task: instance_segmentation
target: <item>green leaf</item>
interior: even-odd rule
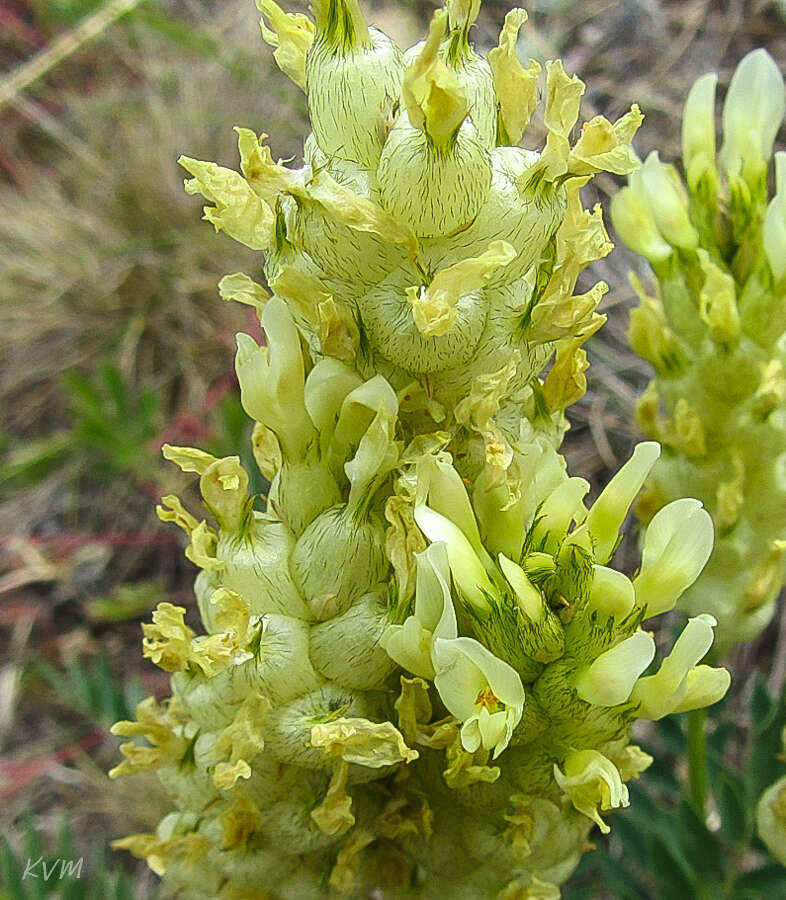
[[[22,882],[22,869],[6,839],[0,835],[0,877],[2,886],[10,900],[27,900],[27,894]]]
[[[748,797],[758,797],[766,787],[780,776],[783,767],[776,757],[781,749],[781,732],[786,722],[786,705],[781,697],[771,698],[763,678],[759,677],[756,681],[751,702],[751,717],[752,725],[751,742],[745,770],[745,781]]]
[[[695,886],[690,876],[687,864],[659,835],[652,838],[650,853],[650,867],[658,892],[658,896],[664,900],[672,900],[678,898],[693,898],[697,896]]]
[[[692,873],[705,885],[725,881],[725,864],[726,858],[721,844],[716,835],[709,831],[705,824],[695,812],[687,799],[682,799],[675,824],[679,845]]]
[[[747,872],[736,879],[732,900],[782,900],[786,895],[786,868],[779,865],[769,865],[762,868]]]
[[[730,771],[724,771],[716,774],[712,780],[712,790],[721,819],[723,836],[726,841],[733,844],[741,843],[750,832],[750,817],[752,809],[746,802],[744,784],[740,776]]]

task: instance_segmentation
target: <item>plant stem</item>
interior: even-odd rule
[[[691,802],[697,815],[704,823],[707,813],[708,776],[707,767],[707,750],[705,730],[706,710],[702,708],[690,712],[688,722],[689,783]]]

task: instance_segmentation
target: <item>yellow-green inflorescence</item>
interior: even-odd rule
[[[598,170],[627,175],[637,164],[629,144],[642,118],[636,107],[614,124],[594,117],[571,144],[584,85],[558,62],[545,63],[545,148],[539,153],[517,147],[538,104],[540,65],[515,56],[523,10],[509,11],[497,47],[481,59],[467,38],[479,3],[452,0],[434,15],[425,41],[404,52],[363,20],[355,0],[314,0],[314,21],[260,0],[264,34],[279,65],[307,94],[312,127],[300,169],[274,161],[263,136],[239,127],[240,173],[184,156],[188,191],[206,197],[205,219],[264,256],[265,287],[241,272],[223,278],[220,293],[257,309],[267,342],[239,334],[236,364],[244,408],[256,422],[253,454],[270,485],[266,502],[249,496],[249,476],[236,457],[217,459],[200,450],[165,446],[165,457],[197,476],[210,521],[197,519],[175,496],[164,497],[158,514],[188,534],[187,556],[201,569],[194,588],[205,634],[194,634],[181,607],[162,602],[144,629],[144,654],[172,675],[172,699],[140,703],[136,722],[117,723],[116,734],[146,737],[150,746],[127,742],[115,774],[156,769],[176,808],[156,831],[115,842],[147,860],[185,898],[285,898],[362,897],[379,888],[385,897],[552,898],[576,865],[594,825],[607,832],[606,814],[629,803],[626,783],[652,762],[630,739],[632,723],[710,704],[726,693],[728,672],[699,664],[713,641],[714,618],[696,614],[660,664],[645,620],[670,609],[698,575],[712,549],[713,527],[699,500],[679,499],[656,514],[644,537],[641,568],[633,581],[610,566],[626,514],[660,452],[657,443],[641,443],[589,510],[586,480],[569,476],[558,448],[566,427],[563,410],[585,391],[583,342],[604,322],[595,310],[606,285],[575,295],[578,273],[611,250],[599,209],[584,211],[578,191]]]
[[[684,109],[682,127],[683,175],[652,152],[612,203],[612,220],[623,241],[649,261],[656,282],[653,296],[634,278],[640,304],[631,315],[630,338],[633,348],[653,366],[656,376],[638,402],[637,417],[643,429],[665,447],[638,509],[645,520],[666,503],[687,493],[700,498],[712,515],[718,540],[705,573],[679,603],[688,613],[710,612],[718,618],[718,647],[754,638],[770,621],[785,574],[783,554],[786,546],[786,153],[775,153],[775,195],[768,190],[774,140],[784,116],[784,83],[778,67],[764,50],[755,50],[741,61],[730,83],[723,108],[721,148],[716,154],[715,101],[716,75],[704,75],[692,86]]]

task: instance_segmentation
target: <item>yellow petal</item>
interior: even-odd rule
[[[517,256],[513,245],[501,240],[490,243],[488,249],[480,256],[464,260],[437,272],[427,288],[407,287],[407,296],[413,308],[414,321],[422,335],[429,337],[440,336],[449,333],[457,315],[457,304],[461,298],[480,289],[486,281],[498,268],[506,266]]]
[[[204,218],[213,224],[216,231],[223,231],[239,242],[254,250],[268,249],[273,243],[275,235],[275,217],[271,208],[254,191],[247,181],[238,173],[211,162],[205,162],[182,156],[177,161],[195,177],[184,182],[186,192],[190,194],[200,193],[215,206],[204,206]]]
[[[264,18],[259,21],[263,38],[274,50],[274,58],[280,69],[305,92],[306,86],[305,69],[306,57],[314,41],[315,25],[306,15],[285,13],[273,0],[255,0],[257,7],[269,21],[271,28],[266,25]]]
[[[418,753],[407,746],[401,733],[389,722],[377,723],[361,718],[350,718],[342,717],[327,723],[321,723],[313,726],[311,732],[311,745],[322,749],[326,754],[338,756],[346,762],[374,768],[378,768],[403,762],[410,762],[418,757]]]
[[[428,37],[418,57],[406,69],[402,89],[406,108],[411,124],[426,134],[436,145],[441,146],[452,140],[468,112],[468,100],[455,75],[440,58],[438,53],[448,16],[444,10],[439,10],[434,15],[430,24]]]
[[[513,9],[506,14],[504,24],[500,34],[498,46],[488,52],[488,62],[492,70],[494,87],[499,104],[499,125],[498,144],[517,145],[529,123],[538,101],[537,87],[541,66],[533,59],[526,69],[517,57],[516,50],[518,32],[528,17],[524,9]]]

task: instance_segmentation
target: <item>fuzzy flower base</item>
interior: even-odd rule
[[[467,37],[479,3],[453,0],[434,14],[426,40],[403,53],[384,35],[365,23],[354,0],[317,0],[314,21],[261,0],[264,36],[282,70],[307,92],[312,128],[300,169],[274,162],[263,135],[238,127],[241,173],[184,156],[188,191],[206,196],[205,219],[264,256],[265,288],[243,272],[222,279],[220,294],[258,309],[266,344],[240,333],[236,361],[244,408],[255,421],[254,456],[270,487],[265,498],[249,496],[249,476],[236,457],[218,459],[193,448],[164,447],[165,457],[198,478],[209,520],[196,518],[173,494],[163,498],[158,514],[188,534],[187,556],[201,569],[194,588],[205,633],[197,634],[184,622],[185,609],[162,602],[144,629],[143,653],[172,675],[172,699],[140,703],[136,722],[117,723],[115,733],[130,737],[115,775],[155,768],[175,807],[154,832],[114,842],[146,860],[182,898],[362,898],[379,889],[386,898],[554,898],[582,855],[593,827],[608,832],[607,814],[628,804],[627,784],[652,761],[629,740],[633,721],[706,706],[726,693],[729,673],[699,663],[713,643],[714,618],[696,614],[660,663],[645,620],[670,609],[701,572],[713,545],[712,521],[697,500],[676,500],[655,516],[644,537],[641,567],[633,581],[609,566],[628,510],[661,451],[656,442],[641,444],[589,510],[586,480],[569,476],[558,448],[565,429],[563,410],[585,391],[583,342],[605,321],[594,311],[607,286],[573,294],[579,272],[611,249],[598,209],[583,210],[579,190],[598,170],[627,174],[637,165],[629,144],[642,118],[636,106],[615,124],[596,116],[570,145],[584,85],[557,62],[546,63],[544,120],[549,133],[542,154],[517,147],[538,102],[539,63],[520,63],[514,49],[526,13],[512,9],[489,59],[478,57]]]

